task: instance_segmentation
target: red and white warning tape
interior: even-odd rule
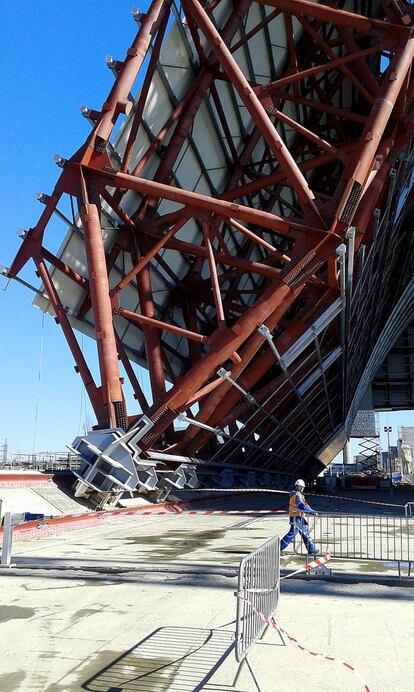
[[[331,557],[329,553],[326,554],[319,558],[317,558],[304,566],[280,578],[282,579],[280,580],[289,578],[304,571],[308,571],[324,564],[329,561]]]
[[[291,643],[304,653],[314,657],[319,657],[331,662],[336,663],[348,669],[357,677],[361,684],[364,691],[367,692],[371,692],[370,688],[363,677],[353,666],[346,662],[331,656],[319,652],[315,652],[302,645],[299,641],[278,625],[276,621],[268,617],[262,613],[247,599],[241,597],[241,600],[245,601],[260,618],[264,622],[278,632],[282,637],[286,637]]]
[[[53,534],[59,534],[71,530],[96,526],[105,522],[110,522],[117,518],[127,517],[139,515],[143,517],[167,515],[172,516],[192,515],[234,516],[250,514],[261,514],[265,515],[278,513],[286,514],[285,510],[274,508],[263,510],[246,509],[230,510],[196,510],[188,509],[192,505],[188,503],[171,503],[158,510],[156,509],[147,510],[143,507],[131,509],[125,509],[95,513],[93,512],[76,515],[67,515],[43,521],[32,521],[17,525],[14,529],[15,540],[31,540]],[[0,537],[3,532],[0,528]]]
[[[204,492],[227,493],[231,493],[236,495],[239,493],[262,493],[289,494],[290,491],[273,489],[259,488],[197,488],[189,490],[188,488],[188,492]],[[345,500],[351,502],[356,502],[383,506],[396,507],[404,509],[404,505],[402,504],[390,503],[379,501],[368,500],[360,498],[326,494],[322,493],[306,492],[307,497],[311,496],[339,500]],[[179,491],[182,492],[187,491],[187,489]]]
[[[287,510],[272,508],[264,510],[247,509],[227,510],[188,510],[179,508],[172,514],[198,515],[229,515],[252,514],[266,514],[279,513],[286,514]],[[139,514],[144,516],[155,515],[171,514],[171,510],[161,510],[159,511],[135,511],[130,514]]]
[[[355,667],[348,663],[332,656],[329,656],[323,653],[311,651],[298,642],[299,641],[283,629],[274,621],[273,624],[269,621],[273,628],[286,637],[290,642],[304,653],[314,657],[319,657],[331,662],[336,663],[348,669],[357,677],[361,684],[364,691],[366,692],[370,692],[370,689],[367,683],[361,674],[357,671]],[[268,621],[267,617],[265,621]]]

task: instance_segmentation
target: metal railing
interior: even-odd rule
[[[4,516],[4,522],[2,534],[0,537],[1,543],[1,550],[0,567],[11,567],[12,551],[13,527],[13,520],[11,512],[6,512]]]
[[[309,524],[309,532],[314,542],[329,552],[332,557],[337,558],[384,561],[411,563],[414,559],[414,519],[409,516],[395,516],[348,514],[339,514],[318,513],[317,517],[305,517]],[[307,554],[299,535],[295,537],[294,550],[299,554]]]
[[[274,537],[241,560],[239,570],[237,600],[236,631],[236,659],[239,663],[246,656],[249,649],[263,634],[267,625],[251,606],[271,620],[278,606],[280,587],[280,537]]]
[[[409,502],[404,505],[405,515],[405,516],[410,518],[413,517],[414,513],[414,502]]]

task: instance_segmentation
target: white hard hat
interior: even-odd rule
[[[297,481],[296,479],[295,486],[300,486],[304,488],[305,487],[305,483],[302,479],[298,479]]]

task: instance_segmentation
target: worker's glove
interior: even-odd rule
[[[318,513],[316,512],[314,512],[314,516],[317,517],[318,517]]]

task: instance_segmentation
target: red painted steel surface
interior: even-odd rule
[[[257,440],[250,463],[282,471],[311,467],[319,450],[343,425],[352,392],[345,393],[341,361],[335,361],[303,395],[299,385],[342,342],[338,320],[327,327],[312,353],[305,349],[290,372],[279,365],[258,328],[262,323],[272,331],[276,348],[282,357],[341,293],[336,251],[351,225],[356,227],[355,253],[368,252],[373,242],[374,209],[386,214],[390,175],[410,149],[413,132],[414,88],[411,72],[414,50],[412,6],[404,2],[360,3],[360,14],[346,8],[303,0],[244,0],[234,3],[182,0],[179,19],[196,55],[193,80],[187,85],[137,161],[133,156],[170,17],[171,2],[154,0],[143,19],[101,111],[94,111],[93,133],[67,162],[37,224],[28,233],[7,274],[13,278],[32,258],[87,390],[100,427],[129,427],[139,410],[126,411],[117,359],[121,360],[141,409],[156,423],[143,442],[144,449],[161,448],[172,452],[214,454],[225,461],[242,454],[240,442]],[[215,195],[178,187],[172,173],[206,98],[210,103],[228,158],[226,180]],[[77,198],[86,253],[87,275],[83,276],[42,246],[44,230],[64,193]],[[77,317],[89,314],[94,326],[100,370],[100,383],[94,382],[45,261],[85,291]],[[148,403],[129,361],[129,356],[113,326],[113,315],[142,332],[153,401]],[[186,431],[174,430],[173,421],[196,401],[200,404],[196,419],[213,427],[225,422],[240,444],[229,442],[222,458],[213,433],[190,426]],[[129,95],[149,49],[150,55],[118,164],[111,158],[110,139],[118,119],[131,111]],[[232,122],[218,91],[226,84],[233,100],[251,119],[240,142],[231,135]],[[271,79],[264,82],[252,78],[252,41],[259,36],[268,45]],[[165,310],[157,310],[151,271],[158,264],[174,285]],[[120,224],[116,241],[110,249],[103,246],[101,205],[104,201]],[[284,62],[273,65],[270,35],[282,25],[287,44]],[[227,380],[218,386],[216,371],[221,367],[231,370],[233,378],[263,406],[258,411]],[[183,338],[180,373],[172,366],[172,351],[164,339],[167,332]],[[109,274],[121,252],[129,255],[131,266],[110,290]],[[135,280],[138,306],[136,312],[123,304],[123,293]],[[167,258],[179,253],[188,267],[187,275],[177,277]],[[190,239],[179,236],[189,219],[195,219],[199,235]],[[181,205],[165,214],[157,213],[162,199]],[[156,151],[158,156],[150,179],[141,175]],[[133,212],[124,208],[124,200],[135,193],[137,202]],[[183,319],[179,326],[169,318],[174,309],[180,309]],[[352,345],[342,343],[344,363],[352,351]],[[357,259],[351,283],[356,286]],[[236,419],[246,424],[240,432]]]

